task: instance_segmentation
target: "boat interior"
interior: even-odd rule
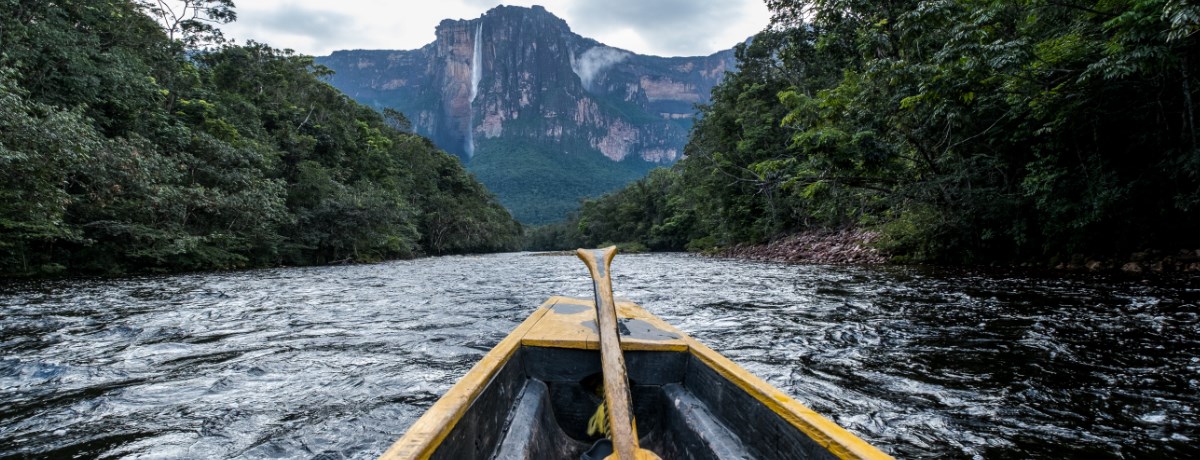
[[[587,433],[588,422],[601,402],[601,354],[587,341],[587,329],[594,329],[594,319],[589,306],[563,302],[551,304],[539,325],[526,332],[520,346],[503,362],[433,454],[431,458],[580,459],[601,437]],[[633,409],[640,445],[665,459],[687,458],[694,459],[828,459],[837,458],[824,446],[794,428],[789,421],[692,353],[682,337],[656,318],[625,318],[621,319],[621,339],[635,349],[623,351],[632,390]],[[581,336],[582,340],[562,339]]]

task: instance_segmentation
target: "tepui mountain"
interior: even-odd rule
[[[540,7],[499,6],[472,20],[444,20],[437,26],[435,42],[416,50],[341,50],[316,60],[335,71],[329,83],[361,102],[379,109],[392,108],[406,115],[415,131],[430,138],[439,147],[458,156],[519,220],[530,225],[562,220],[584,197],[601,195],[643,175],[656,166],[669,165],[682,156],[697,104],[707,103],[711,90],[736,65],[732,49],[701,57],[661,57],[641,55],[608,46],[572,32],[567,23]]]

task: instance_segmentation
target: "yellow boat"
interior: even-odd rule
[[[608,269],[616,248],[607,249],[599,263],[589,250],[578,252],[592,272],[596,290],[595,300],[551,297],[494,348],[397,440],[380,459],[647,459],[885,459],[891,457],[633,303],[613,301]],[[589,425],[595,425],[601,417],[609,432],[588,432]]]

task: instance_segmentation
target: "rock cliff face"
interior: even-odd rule
[[[390,107],[407,114],[418,132],[431,138],[438,146],[457,155],[525,223],[542,223],[561,219],[584,197],[603,193],[639,177],[654,166],[670,164],[681,156],[696,104],[707,102],[710,90],[735,65],[732,50],[708,56],[667,58],[637,55],[574,34],[565,22],[540,7],[529,8],[500,6],[473,20],[444,20],[437,28],[436,41],[420,49],[408,51],[339,51],[316,61],[336,71],[330,83],[361,102],[379,108]]]

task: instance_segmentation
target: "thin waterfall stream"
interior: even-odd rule
[[[477,28],[474,36],[473,49],[473,54],[471,66],[471,83],[470,94],[471,112],[468,131],[466,135],[467,142],[466,151],[469,157],[474,155],[474,128],[475,112],[474,103],[478,93],[478,89],[482,76],[482,31],[483,25],[481,21]]]

